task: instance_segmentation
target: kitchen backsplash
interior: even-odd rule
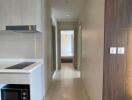
[[[43,34],[39,33],[18,33],[10,31],[0,31],[0,58],[42,58],[42,38],[41,40],[42,36],[41,35]]]

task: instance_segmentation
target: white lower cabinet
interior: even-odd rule
[[[41,70],[42,66],[41,65],[37,66],[31,73],[20,73],[22,74],[16,73],[0,73],[0,90],[4,85],[9,84],[23,84],[23,85],[25,84],[30,86],[30,100],[43,100],[43,92],[42,87],[43,89],[42,82],[42,68]],[[0,100],[1,100],[1,92],[0,94]]]

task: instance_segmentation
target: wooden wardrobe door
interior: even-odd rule
[[[127,68],[127,52],[128,34],[128,25],[129,27],[128,13],[131,11],[128,11],[128,7],[131,4],[127,3],[131,0],[106,0],[105,15],[105,47],[104,54],[104,77],[103,96],[103,100],[127,100],[126,90]],[[124,47],[125,49],[125,54],[114,54],[116,55],[110,54],[110,47]]]

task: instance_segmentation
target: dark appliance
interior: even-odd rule
[[[34,64],[36,62],[23,62],[9,67],[7,68],[5,69],[23,69],[29,66],[30,65]]]
[[[30,89],[29,85],[14,85],[10,84],[5,86],[1,89],[1,100],[30,100]]]
[[[28,33],[34,33],[38,32],[36,33],[40,32],[37,30],[37,25],[17,25],[13,26],[6,26],[6,30],[9,31],[19,32]]]

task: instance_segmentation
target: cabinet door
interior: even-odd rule
[[[40,24],[41,8],[41,0],[1,0],[0,3],[0,29],[5,29],[3,28],[7,25],[36,25]]]
[[[39,16],[39,14],[36,14],[41,11],[37,11],[37,2],[40,0],[18,0],[20,4],[19,3],[20,8],[19,11],[20,9],[20,14],[21,24],[24,25],[35,25],[37,24],[36,20],[37,22],[37,16]]]
[[[0,7],[1,11],[0,12],[1,13],[0,16],[1,20],[0,18],[1,23],[0,23],[2,27],[5,27],[7,25],[16,25],[14,24],[18,25],[16,24],[20,25],[21,23],[21,15],[20,6],[20,2],[19,1],[21,0],[10,0],[12,1],[6,0],[1,0]]]

